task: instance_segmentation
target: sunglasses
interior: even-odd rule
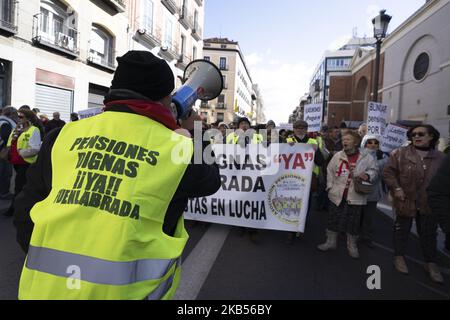
[[[379,142],[377,141],[368,141],[367,144],[370,145],[379,145]]]
[[[24,119],[24,116],[18,116],[19,119]]]
[[[297,128],[293,128],[296,129],[308,129],[308,127],[295,127]]]
[[[415,132],[417,133],[413,133],[412,132],[411,137],[415,138],[413,137],[425,137],[426,135],[426,133],[420,132]]]

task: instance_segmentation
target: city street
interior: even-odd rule
[[[337,252],[323,253],[316,250],[316,245],[324,241],[326,212],[313,212],[309,218],[306,235],[291,245],[286,244],[287,233],[272,231],[262,231],[260,244],[253,244],[247,235],[241,235],[238,228],[233,227],[186,222],[191,237],[185,251],[183,267],[183,279],[175,299],[188,300],[295,300],[322,299],[450,299],[450,259],[440,253],[439,260],[446,282],[443,286],[432,283],[423,269],[419,243],[413,235],[408,247],[410,276],[398,274],[394,269],[392,263],[392,220],[380,212],[375,224],[375,248],[371,249],[360,244],[361,260],[353,260],[347,254],[345,243],[342,239]],[[0,217],[0,299],[13,300],[17,298],[17,288],[24,256],[15,241],[15,233],[11,218]],[[381,268],[381,290],[369,290],[366,283],[369,276],[366,269],[373,264]],[[1,202],[0,211],[5,209],[9,203]]]

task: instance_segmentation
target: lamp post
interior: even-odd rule
[[[389,24],[392,18],[392,17],[386,14],[386,10],[381,10],[379,15],[372,20],[372,24],[374,25],[374,36],[377,41],[376,44],[376,56],[375,71],[373,87],[373,101],[378,103],[378,94],[379,74],[380,66],[381,46],[383,41],[386,37],[387,32]]]

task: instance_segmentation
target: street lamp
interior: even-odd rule
[[[387,32],[390,21],[391,21],[392,17],[386,14],[386,10],[381,10],[379,15],[372,20],[374,27],[374,36],[377,40],[376,45],[376,59],[374,80],[373,89],[373,101],[378,102],[378,92],[379,74],[380,64],[381,46],[383,41],[386,37]]]

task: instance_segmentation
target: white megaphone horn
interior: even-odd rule
[[[186,68],[184,73],[183,80],[184,85],[176,92],[172,99],[172,100],[176,107],[179,120],[180,119],[184,119],[189,116],[191,110],[197,100],[208,101],[215,99],[219,96],[223,89],[223,77],[221,72],[215,64],[205,60],[194,60]]]

